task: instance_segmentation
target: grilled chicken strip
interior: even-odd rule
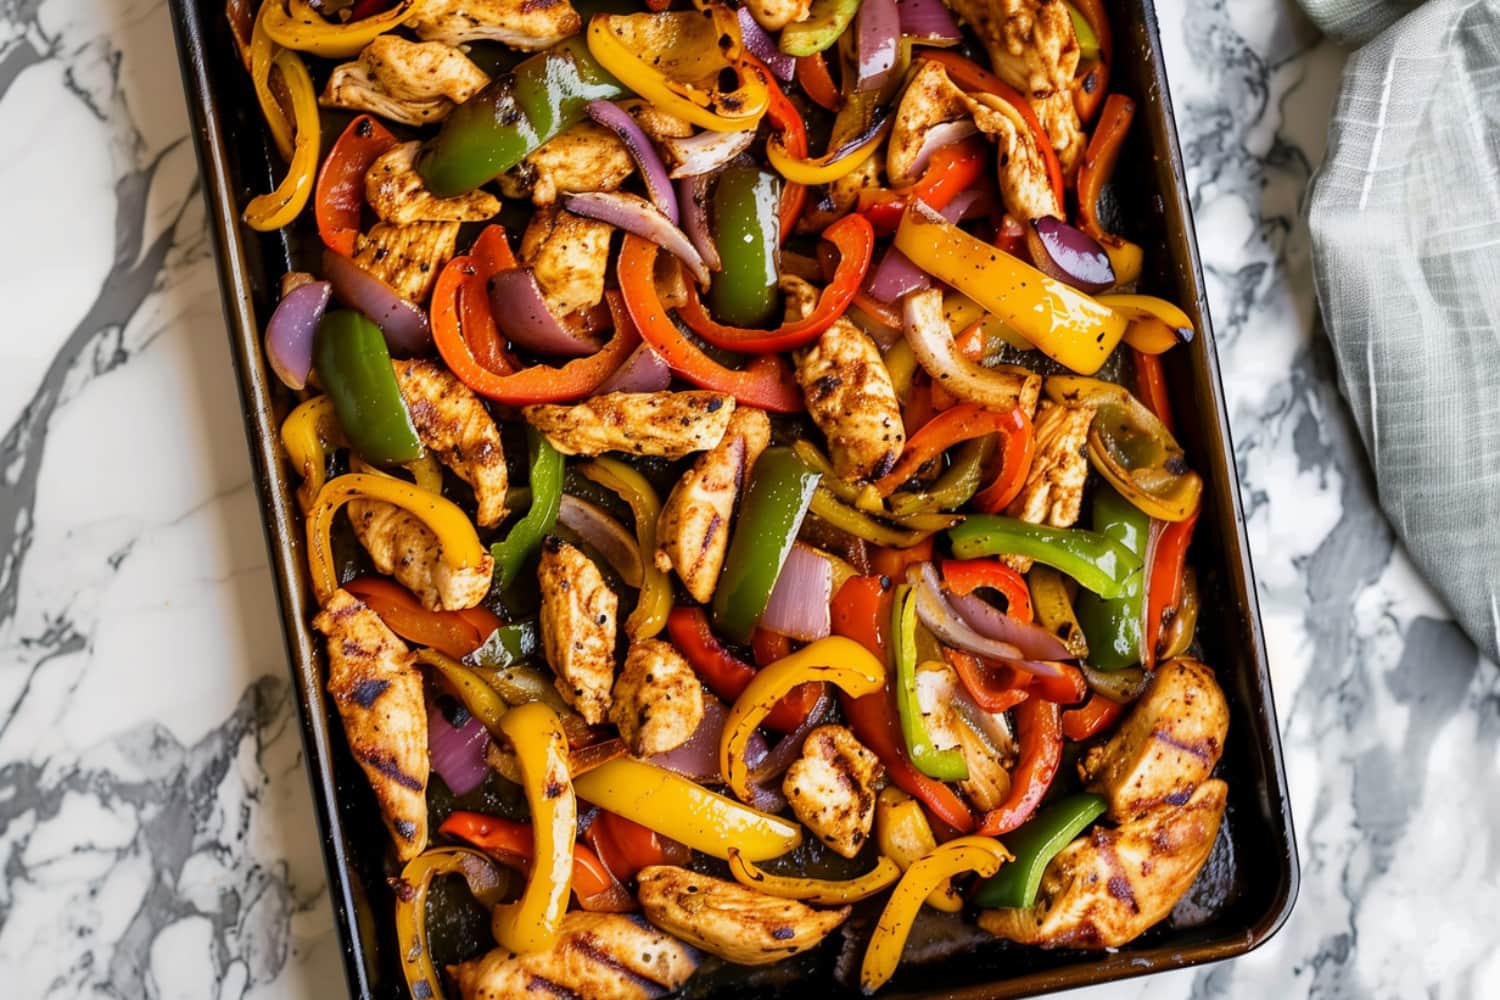
[[[1165,917],[1193,882],[1212,849],[1225,808],[1228,785],[1217,779],[1203,782],[1182,805],[1160,805],[1115,828],[1098,826],[1066,847],[1047,865],[1034,908],[982,911],[979,926],[999,937],[1047,948],[1114,948],[1129,942]]]
[[[1044,98],[1056,92],[1069,90],[1076,75],[1081,52],[1065,0],[946,0],[951,9],[975,30],[990,56],[995,73],[1017,90],[1033,99]]]
[[[529,198],[538,206],[552,205],[562,193],[616,191],[634,171],[634,163],[622,141],[610,130],[588,119],[573,125],[526,156],[520,164],[499,177],[501,190],[509,198]]]
[[[667,138],[685,138],[694,134],[694,127],[686,120],[662,110],[650,102],[642,99],[629,99],[617,102],[621,108],[627,111],[650,137],[656,140]]]
[[[820,233],[829,225],[848,214],[854,209],[861,189],[881,187],[885,160],[884,151],[878,150],[853,171],[825,185],[814,186],[808,193],[806,206],[795,227],[796,232],[806,234]],[[837,148],[831,138],[829,148]],[[839,136],[837,141],[842,141],[849,136]]]
[[[879,478],[891,470],[905,445],[905,432],[895,388],[881,354],[871,338],[847,319],[840,318],[797,358],[796,372],[811,418],[826,437],[832,463],[839,476],[851,482]]]
[[[339,711],[351,751],[366,774],[403,863],[427,848],[428,820],[425,792],[429,775],[428,736],[422,679],[406,646],[371,609],[344,589],[337,589],[312,623],[326,638],[329,672],[326,686]]]
[[[811,0],[746,0],[745,6],[750,12],[755,21],[768,31],[778,31],[787,25],[807,18],[811,8]]]
[[[711,600],[725,558],[734,508],[748,472],[770,441],[770,423],[763,411],[743,406],[735,408],[721,441],[697,460],[692,468],[677,482],[664,505],[657,526],[658,549],[655,556],[656,567],[664,572],[674,568],[691,596],[702,604]]]
[[[1149,687],[1108,742],[1091,750],[1080,763],[1079,772],[1088,788],[1108,798],[1111,818],[1125,820],[1161,805],[1180,805],[1211,772],[1221,756],[1228,727],[1227,703],[1210,667],[1193,659],[1175,659],[1159,667]]]
[[[1088,140],[1078,113],[1073,94],[1069,91],[1059,91],[1045,98],[1033,99],[1031,103],[1043,128],[1057,153],[1061,167],[1065,175],[1072,176],[1081,162]]]
[[[439,198],[430,192],[414,166],[422,144],[418,141],[399,144],[377,158],[366,173],[365,182],[366,199],[379,218],[386,222],[401,225],[417,222],[475,222],[488,220],[500,211],[500,202],[493,195],[477,190],[451,198]]]
[[[426,302],[443,266],[454,256],[460,222],[423,222],[401,225],[379,222],[357,240],[354,262],[387,283],[403,298],[418,304]]]
[[[604,722],[609,712],[614,671],[618,597],[606,584],[596,565],[577,548],[555,537],[549,537],[543,544],[538,579],[541,592],[540,631],[547,662],[558,676],[554,686],[591,726]]]
[[[493,559],[485,552],[480,564],[455,570],[445,563],[438,538],[416,516],[398,506],[377,500],[357,499],[349,502],[346,509],[356,535],[380,573],[392,576],[415,595],[425,608],[435,611],[464,609],[477,606],[488,593],[493,578]]]
[[[808,735],[799,758],[785,773],[782,789],[796,817],[828,846],[841,856],[852,859],[860,853],[872,829],[875,807],[875,783],[883,771],[880,761],[845,726],[825,725],[815,729]]]
[[[393,364],[402,396],[423,445],[473,489],[476,501],[476,520],[481,527],[497,526],[505,517],[508,474],[499,431],[480,398],[441,363],[429,360],[396,360]]]
[[[968,777],[958,783],[960,790],[975,808],[982,812],[998,807],[1008,796],[1012,781],[1006,765],[1015,757],[1014,741],[1004,714],[990,715],[968,702],[955,671],[949,665],[933,662],[921,665],[917,673],[918,698],[925,722],[937,750],[957,749],[964,755]],[[959,704],[966,704],[971,711],[960,712]]]
[[[575,911],[565,914],[557,941],[549,951],[520,955],[498,948],[481,957],[450,968],[464,1000],[506,1000],[527,996],[558,996],[587,998],[591,1000],[651,1000],[683,986],[696,969],[697,960],[689,948],[633,915]]]
[[[612,226],[550,206],[536,211],[523,235],[520,251],[521,262],[531,269],[553,314],[559,317],[595,305],[602,299]]]
[[[484,40],[496,41],[513,48],[531,52],[546,49],[581,30],[581,19],[568,0],[419,0],[420,11],[408,25],[423,40],[437,40],[456,46],[466,42]]]
[[[390,120],[416,126],[442,120],[457,106],[488,84],[490,78],[459,49],[441,42],[418,43],[394,34],[382,34],[370,42],[356,60],[335,66],[319,102],[324,106],[369,112]]]
[[[726,394],[707,391],[660,392],[650,393],[608,393],[575,405],[540,404],[523,407],[524,418],[564,454],[596,456],[611,451],[676,458],[715,447],[723,440],[735,409],[735,398]]]
[[[743,966],[771,964],[814,947],[846,919],[851,907],[819,911],[796,901],[773,897],[741,885],[671,866],[650,866],[638,872],[638,898],[645,917],[658,928],[724,959]]]
[[[1006,515],[1033,523],[1063,528],[1072,527],[1079,519],[1083,494],[1089,471],[1086,449],[1087,436],[1094,413],[1092,407],[1058,404],[1043,399],[1033,424],[1034,456],[1023,487],[1005,511]],[[1028,572],[1033,562],[1029,557],[1012,554],[1000,556],[1002,562],[1021,573]]]
[[[609,718],[619,729],[621,737],[635,754],[642,756],[670,751],[684,744],[697,729],[704,716],[704,697],[702,686],[690,665],[669,643],[654,639],[644,639],[632,643],[621,671],[615,681]]]

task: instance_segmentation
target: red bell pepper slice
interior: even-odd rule
[[[678,606],[669,613],[666,627],[673,644],[711,691],[726,702],[736,701],[758,672],[730,652],[713,632],[706,612],[700,607]],[[764,721],[766,727],[782,732],[792,732],[803,722],[822,696],[825,686],[819,681],[799,685],[778,701]]]
[[[493,317],[487,282],[495,274],[516,268],[518,263],[510,247],[504,228],[499,225],[490,225],[483,230],[470,250],[473,274],[467,274],[459,289],[458,307],[463,338],[483,368],[502,375],[518,371],[519,364],[507,348],[505,339],[500,333]]]
[[[1082,123],[1087,124],[1092,120],[1107,92],[1109,82],[1113,48],[1112,30],[1108,15],[1101,0],[1075,0],[1074,7],[1094,31],[1098,44],[1098,55],[1079,67],[1080,80],[1076,80],[1073,89],[1075,107]]]
[[[971,503],[976,509],[988,514],[998,513],[1012,502],[1024,486],[1031,467],[1034,453],[1034,438],[1032,421],[1018,405],[1001,416],[1003,426],[1000,432],[1000,465],[992,482],[973,496]]]
[[[1084,705],[1066,710],[1061,715],[1061,725],[1063,734],[1066,739],[1077,742],[1089,739],[1107,729],[1124,712],[1124,706],[1095,692]]]
[[[1159,356],[1147,354],[1131,348],[1135,364],[1137,394],[1143,404],[1157,416],[1169,432],[1175,432],[1164,370]]]
[[[1013,668],[988,664],[966,652],[950,648],[943,651],[971,699],[982,709],[992,713],[1006,711],[1023,702],[1030,696],[1023,679],[1031,676]]]
[[[788,153],[797,159],[806,158],[808,148],[804,122],[799,111],[782,90],[776,78],[758,58],[744,52],[745,62],[756,70],[768,89],[769,101],[766,116],[772,126],[780,132],[783,144]],[[806,197],[806,188],[802,184],[788,181],[783,185],[779,208],[780,238],[784,242],[791,233],[802,212]]]
[[[987,149],[983,142],[968,140],[937,149],[933,154],[927,168],[918,180],[897,189],[865,189],[860,191],[856,209],[869,220],[876,233],[883,236],[894,232],[911,200],[915,198],[936,211],[943,209],[961,193],[973,186],[983,172]]]
[[[315,183],[314,198],[315,217],[320,237],[327,247],[346,257],[353,257],[360,228],[360,216],[365,200],[365,177],[373,162],[397,144],[399,140],[371,115],[363,114],[351,121],[335,142],[324,161]]]
[[[994,589],[1003,595],[1007,602],[1006,614],[1017,620],[1030,623],[1033,619],[1033,610],[1026,581],[1019,573],[997,558],[962,560],[944,560],[941,567],[946,588],[955,594],[967,595],[982,587]]]
[[[805,95],[816,104],[828,111],[837,113],[842,103],[839,91],[832,78],[823,53],[819,52],[808,56],[803,56],[796,59],[795,79]]]
[[[632,877],[645,867],[663,864],[683,865],[688,861],[691,853],[689,848],[646,827],[617,814],[602,810],[597,813],[583,835],[600,860],[616,879],[623,881]]]
[[[1187,551],[1190,544],[1193,531],[1201,511],[1201,505],[1187,520],[1167,524],[1158,539],[1154,563],[1150,570],[1145,642],[1143,652],[1143,665],[1149,670],[1153,665],[1168,610],[1176,608],[1182,600]]]
[[[707,356],[678,329],[661,302],[655,286],[654,269],[658,248],[654,243],[627,232],[622,248],[617,272],[625,305],[638,333],[666,362],[672,370],[699,387],[727,393],[743,404],[774,412],[795,413],[804,409],[802,393],[785,361],[775,354],[765,354],[755,358],[743,371],[726,368]]]
[[[893,782],[922,803],[938,820],[957,831],[967,833],[974,828],[974,819],[961,799],[946,785],[919,772],[910,762],[892,699],[892,692],[888,682],[884,690],[855,699],[841,693],[841,706],[853,732],[884,764]],[[832,626],[835,633],[857,641],[883,660],[886,656],[885,623],[890,621],[894,591],[881,577],[855,577],[848,580],[834,597],[832,608]]]
[[[932,560],[933,550],[933,538],[929,536],[910,548],[902,549],[875,547],[870,550],[871,566],[877,574],[897,582],[904,581],[907,567],[911,565],[918,565]]]
[[[964,403],[940,412],[908,439],[900,458],[891,471],[873,484],[881,497],[888,496],[909,479],[924,465],[958,443],[991,434],[1006,436],[1017,433],[1020,424],[1013,413],[996,413],[971,403]],[[1000,475],[1006,475],[1003,466]]]
[[[1024,683],[1030,694],[1037,698],[1059,705],[1075,705],[1082,702],[1088,697],[1089,691],[1086,680],[1080,670],[1072,664],[1059,662],[1055,664],[1059,671],[1057,675],[1043,674],[1032,674],[1013,666],[1025,679]]]
[[[985,815],[980,822],[978,833],[991,836],[1007,833],[1022,825],[1036,810],[1052,781],[1061,762],[1063,738],[1061,723],[1061,711],[1056,704],[1037,698],[1029,698],[1015,707],[1012,714],[1016,729],[1019,751],[1017,763],[1011,775],[1012,785],[1005,801]]]
[[[817,338],[844,314],[862,285],[873,255],[874,234],[867,220],[856,213],[848,215],[829,226],[822,234],[840,253],[839,263],[831,281],[823,290],[816,306],[809,315],[800,320],[785,323],[776,330],[769,331],[725,326],[714,320],[703,306],[694,283],[688,282],[686,300],[678,313],[692,330],[706,341],[724,349],[747,353],[782,352],[800,347]]]
[[[1132,99],[1120,94],[1111,94],[1105,102],[1103,111],[1091,137],[1077,175],[1078,212],[1081,229],[1097,240],[1107,235],[1100,223],[1097,214],[1099,201],[1103,187],[1113,173],[1136,108]]]
[[[993,243],[1008,254],[1024,261],[1029,261],[1030,257],[1026,244],[1026,231],[1024,226],[1007,212],[1001,218],[997,226]]]
[[[534,837],[531,825],[473,812],[458,811],[451,814],[439,828],[439,832],[468,842],[508,867],[529,870],[534,854]],[[634,900],[589,847],[574,843],[572,887],[584,909],[608,912],[625,912],[635,908]]]
[[[458,611],[433,612],[427,609],[408,590],[389,580],[373,576],[363,576],[344,584],[344,589],[359,598],[375,612],[394,633],[409,641],[436,649],[455,659],[460,659],[481,646],[490,635],[503,624],[499,618],[487,609],[480,607]]]
[[[752,636],[751,646],[755,661],[758,666],[763,667],[791,654],[791,643],[788,637],[757,626]]]

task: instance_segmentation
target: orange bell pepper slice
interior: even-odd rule
[[[365,200],[365,176],[375,160],[398,144],[398,139],[370,114],[362,114],[352,120],[332,146],[319,172],[314,189],[314,211],[320,238],[327,247],[346,257],[353,257],[360,228],[360,216]]]

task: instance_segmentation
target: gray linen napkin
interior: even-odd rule
[[[1420,4],[1423,0],[1301,0],[1302,8],[1328,37],[1341,44],[1362,44],[1387,28]]]
[[[1464,629],[1491,659],[1500,659],[1500,0],[1430,0],[1354,54],[1348,62],[1331,129],[1328,157],[1313,185],[1310,213],[1319,306],[1337,357],[1341,380],[1374,467],[1381,503],[1419,567],[1448,601]],[[1305,0],[1311,6],[1334,6],[1333,0]]]

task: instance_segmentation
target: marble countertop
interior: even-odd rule
[[[0,956],[11,997],[329,997],[342,981],[279,626],[250,474],[167,10],[161,0],[18,0],[0,7],[0,166],[10,219],[0,247],[0,288],[14,309],[0,352]],[[1499,826],[1497,681],[1410,566],[1382,516],[1317,323],[1302,210],[1345,54],[1317,37],[1289,0],[1161,0],[1160,15],[1227,389],[1285,745],[1303,869],[1300,901],[1288,925],[1265,947],[1241,960],[1088,991],[1095,997],[1482,995],[1500,976]]]

